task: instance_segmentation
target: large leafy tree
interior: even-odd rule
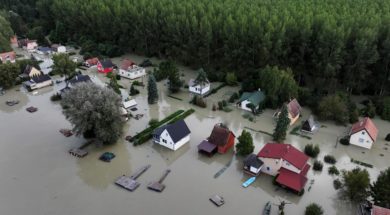
[[[308,205],[305,210],[305,215],[322,215],[324,214],[323,210],[321,206],[315,203],[312,203]]]
[[[56,74],[64,75],[67,79],[68,78],[75,74],[75,72],[77,65],[70,59],[68,54],[56,54],[54,55],[53,56],[53,64],[52,71]]]
[[[347,104],[346,103],[346,99],[341,96],[337,94],[333,95],[329,95],[325,97],[322,98],[318,106],[318,114],[320,118],[320,119],[327,120],[334,120],[338,123],[344,124],[344,123],[348,122],[349,117]]]
[[[238,138],[238,142],[239,141],[236,146],[237,154],[244,156],[249,154],[253,152],[254,148],[252,135],[247,131],[245,130],[243,130],[241,134]]]
[[[385,169],[387,170],[381,171],[376,181],[371,185],[371,195],[373,198],[376,206],[377,205],[390,209],[390,168]]]
[[[284,141],[286,137],[286,133],[289,125],[290,124],[290,120],[288,116],[288,109],[286,104],[284,104],[278,117],[276,126],[274,130],[273,136],[273,140],[279,142],[280,142]]]
[[[147,86],[148,92],[148,102],[149,104],[153,104],[157,102],[158,98],[158,91],[156,81],[153,74],[150,74],[148,80],[148,88]]]
[[[364,169],[356,168],[350,171],[343,171],[342,174],[342,181],[343,185],[341,190],[342,196],[354,202],[358,203],[364,201],[369,195],[370,180],[368,171]]]
[[[195,83],[200,85],[203,86],[208,83],[207,75],[203,69],[204,68],[202,68],[198,70],[198,74],[195,80]]]
[[[6,63],[4,64],[0,64],[0,86],[6,88],[12,87],[16,82],[16,79],[20,73],[18,72],[20,71],[18,65],[19,64]]]
[[[0,53],[4,52],[9,51],[11,50],[10,43],[10,37],[12,36],[13,32],[10,25],[9,21],[4,17],[0,14]]]
[[[80,83],[62,96],[61,105],[65,116],[73,126],[73,131],[78,135],[87,135],[94,137],[105,144],[112,144],[116,142],[122,134],[124,124],[122,119],[120,110],[121,100],[119,95],[118,95],[112,90],[108,88],[103,88],[92,83]]]

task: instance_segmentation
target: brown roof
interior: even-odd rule
[[[90,65],[97,65],[97,64],[99,60],[99,59],[95,57],[96,58],[91,58],[85,61]]]
[[[373,205],[372,211],[372,215],[390,215],[390,209],[384,208],[379,206]]]
[[[126,60],[123,60],[121,65],[121,69],[126,70],[131,66],[136,64],[132,61],[128,59],[124,59]]]
[[[373,122],[369,117],[365,117],[363,120],[356,123],[352,125],[351,134],[353,134],[361,131],[362,130],[366,130],[367,132],[374,142],[375,142],[378,134],[378,130],[374,123]]]
[[[296,99],[291,100],[287,105],[288,109],[288,110],[292,117],[293,118],[294,118],[298,115],[299,115],[301,110],[301,106],[300,105]]]
[[[0,53],[0,61],[5,62],[9,60],[10,61],[14,61],[16,57],[16,55],[14,51],[10,51],[12,52],[8,52]]]
[[[219,146],[223,146],[227,144],[228,142],[229,137],[230,133],[233,135],[234,135],[229,129],[224,127],[220,124],[216,124],[213,129],[211,133],[209,139],[208,137],[208,142],[212,143]]]

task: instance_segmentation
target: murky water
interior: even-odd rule
[[[139,120],[131,119],[125,127],[125,135],[133,135],[147,127],[148,121],[152,118],[161,119],[178,109],[193,108],[197,111],[185,120],[192,132],[190,143],[174,152],[149,142],[136,147],[121,139],[117,144],[103,148],[88,147],[89,155],[81,160],[67,154],[68,150],[85,142],[82,138],[72,137],[66,138],[57,131],[62,128],[70,128],[70,124],[63,116],[59,105],[50,101],[49,97],[57,90],[62,88],[62,84],[40,90],[35,94],[29,93],[20,87],[13,88],[0,97],[0,132],[1,136],[0,151],[0,202],[1,214],[61,215],[68,214],[162,214],[166,215],[233,214],[260,215],[267,200],[277,204],[281,198],[292,203],[286,206],[286,214],[303,214],[305,207],[312,202],[320,203],[325,210],[325,214],[354,214],[355,207],[338,199],[332,184],[334,178],[327,173],[328,164],[324,164],[323,173],[316,173],[310,170],[308,174],[309,180],[314,179],[314,183],[308,192],[309,182],[306,187],[306,193],[300,197],[275,187],[270,176],[262,175],[249,188],[244,188],[240,185],[249,177],[242,172],[242,158],[234,156],[232,151],[224,155],[216,155],[211,158],[197,154],[197,145],[209,135],[215,123],[225,122],[238,137],[244,126],[273,133],[274,123],[272,118],[273,110],[267,110],[256,118],[256,124],[242,117],[243,112],[235,108],[231,113],[210,111],[212,104],[229,97],[239,87],[224,87],[216,94],[207,98],[208,106],[205,110],[188,104],[190,96],[185,90],[174,96],[184,100],[180,101],[169,97],[164,82],[158,84],[160,98],[157,105],[147,106],[146,88],[138,87],[142,94],[135,96],[138,106],[138,112],[146,115]],[[385,148],[384,136],[390,129],[390,124],[379,119],[374,119],[380,130],[378,141],[370,151],[351,146],[335,145],[337,136],[342,134],[347,128],[338,126],[325,122],[319,132],[313,135],[311,140],[288,134],[287,142],[301,149],[308,143],[318,143],[321,148],[320,159],[327,154],[332,154],[338,159],[337,168],[342,169],[350,169],[356,166],[349,161],[351,157],[373,164],[376,168],[368,169],[373,180],[379,172],[389,166],[390,154]],[[135,192],[129,192],[114,185],[114,179],[123,174],[129,174],[145,164],[152,164],[151,168],[137,180],[142,184]],[[148,182],[157,180],[167,167],[172,170],[164,182],[166,188],[163,193],[155,193],[145,188]],[[255,153],[272,137],[251,131],[256,146]],[[219,194],[225,198],[226,204],[219,208],[213,205],[208,199],[212,194]],[[102,162],[97,159],[105,150],[117,154],[110,164]],[[92,70],[85,72],[103,83],[108,79]],[[230,167],[218,178],[212,177],[234,157]],[[179,67],[186,80],[197,75],[186,68]],[[21,102],[13,107],[5,106],[5,100],[17,99]],[[39,108],[38,112],[30,114],[24,110],[29,106],[35,106]],[[144,58],[131,55],[131,59],[139,63]],[[123,79],[120,83],[128,88],[130,81]],[[272,206],[272,214],[277,214],[276,206]],[[309,115],[309,111],[305,109],[303,119]],[[119,63],[119,58],[113,61]]]

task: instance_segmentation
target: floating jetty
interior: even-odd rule
[[[38,108],[31,106],[27,108],[26,107],[26,111],[27,111],[31,113],[33,113],[37,111],[38,109]]]
[[[156,182],[152,182],[148,184],[148,188],[151,190],[153,190],[157,192],[161,192],[165,189],[165,185],[161,183],[163,182],[163,181],[171,171],[172,170],[167,169],[163,174],[160,179]]]
[[[82,149],[78,148],[74,148],[70,150],[69,149],[69,153],[74,156],[77,157],[81,158],[86,156],[88,153],[88,152]]]
[[[219,207],[225,203],[224,198],[218,195],[214,195],[208,199],[215,204],[215,205]]]
[[[130,191],[134,191],[136,189],[140,186],[140,183],[135,180],[148,169],[152,166],[151,165],[147,165],[137,170],[133,175],[129,176],[125,176],[125,175],[119,177],[115,182],[115,184],[125,189]]]

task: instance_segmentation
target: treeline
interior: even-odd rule
[[[335,0],[316,1],[312,0],[297,1],[283,0],[168,0],[38,0],[35,6],[39,19],[35,23],[43,23],[44,31],[51,30],[50,38],[57,42],[75,42],[81,46],[87,54],[95,54],[97,50],[113,57],[127,50],[152,56],[168,57],[197,68],[202,67],[208,72],[210,79],[223,80],[227,72],[235,72],[241,81],[255,87],[250,81],[258,79],[260,75],[258,69],[270,65],[285,69],[290,68],[298,85],[307,87],[311,93],[319,95],[334,94],[338,89],[350,93],[363,93],[375,95],[389,94],[390,38],[390,1],[374,0],[369,1]]]
[[[14,35],[13,34],[13,32],[9,22],[8,21],[3,15],[7,13],[0,13],[0,53],[4,52],[9,51],[11,50],[10,41],[10,36]],[[1,64],[1,60],[0,62]]]

